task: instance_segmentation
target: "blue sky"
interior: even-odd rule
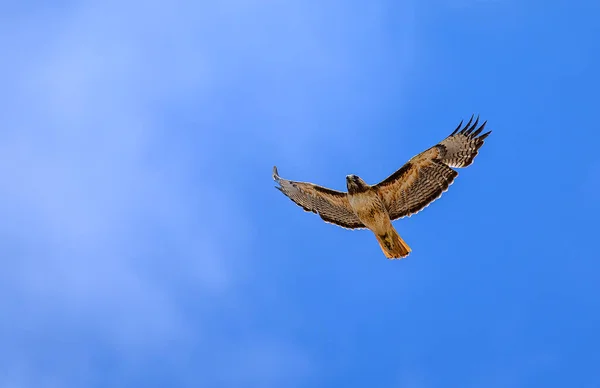
[[[457,387],[599,387],[600,257],[597,247],[600,177],[597,120],[600,56],[599,5],[591,1],[448,0],[347,2],[229,0],[204,2],[178,0],[174,2],[22,2],[5,6],[0,19],[2,129],[0,133],[0,388],[125,387],[383,387],[406,388]],[[370,232],[343,230],[302,211],[272,187],[271,168],[276,163],[282,176],[344,190],[344,176],[354,172],[372,184],[386,177],[412,156],[438,142],[473,113],[479,113],[493,132],[473,165],[463,170],[446,195],[418,215],[394,224],[413,251],[407,260],[388,262]]]

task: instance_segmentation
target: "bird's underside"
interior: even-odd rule
[[[369,185],[356,175],[346,176],[347,192],[343,192],[326,188],[312,183],[287,180],[280,177],[276,167],[273,168],[273,179],[280,185],[275,187],[306,211],[317,213],[324,221],[349,229],[369,229],[374,233],[385,256],[390,259],[407,257],[411,250],[398,234],[392,224],[393,220],[413,215],[426,207],[442,195],[453,182],[458,174],[453,168],[469,167],[491,131],[481,134],[487,122],[478,127],[479,117],[474,122],[472,117],[463,128],[462,123],[443,141],[410,159],[405,165],[377,185]]]

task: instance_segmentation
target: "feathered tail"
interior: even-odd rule
[[[411,251],[411,249],[404,241],[399,235],[396,230],[392,227],[384,234],[376,234],[377,240],[383,252],[388,259],[399,259],[408,256]]]

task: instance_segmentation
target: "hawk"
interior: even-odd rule
[[[280,177],[276,165],[273,169],[273,178],[278,184],[277,189],[306,211],[316,213],[326,222],[350,229],[367,228],[373,232],[383,252],[388,259],[399,259],[408,256],[412,250],[399,235],[393,226],[392,221],[419,212],[441,196],[453,182],[459,173],[452,169],[470,166],[490,131],[480,135],[488,121],[478,127],[479,117],[473,122],[474,115],[464,127],[462,120],[457,128],[443,141],[412,158],[398,170],[377,185],[370,185],[356,175],[346,175],[347,192],[341,192],[310,183],[287,180]]]

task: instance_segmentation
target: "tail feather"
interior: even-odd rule
[[[385,233],[380,235],[376,234],[377,240],[383,252],[388,259],[399,259],[408,256],[411,251],[411,249],[406,243],[399,235],[395,229],[391,228],[390,230]]]

